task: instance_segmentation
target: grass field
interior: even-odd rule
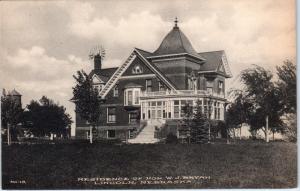
[[[286,188],[297,187],[297,146],[293,143],[278,142],[268,143],[248,141],[236,144],[185,145],[170,145],[166,144],[150,145],[141,145],[67,144],[20,145],[2,146],[2,188],[7,189],[35,189],[39,188],[48,189],[76,189],[88,188],[92,189],[99,188],[202,188]],[[114,184],[103,183],[103,179],[97,180],[80,178],[116,178],[120,177],[119,181],[110,181]],[[165,181],[166,176],[172,176],[173,180],[177,177],[178,181]],[[135,177],[140,177],[141,181],[134,181]],[[200,178],[196,176],[206,176]],[[190,178],[184,176],[191,176]]]

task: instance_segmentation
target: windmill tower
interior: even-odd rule
[[[96,46],[90,50],[89,57],[92,61],[93,58],[94,62],[94,70],[101,70],[102,62],[103,58],[104,60],[105,54],[105,50],[102,46],[98,46],[98,45]]]

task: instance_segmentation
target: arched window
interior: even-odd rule
[[[143,73],[143,68],[139,65],[135,65],[132,70],[132,73],[135,74],[139,74]]]

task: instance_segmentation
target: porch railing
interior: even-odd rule
[[[166,91],[161,91],[149,92],[145,91],[141,92],[140,98],[141,97],[156,97],[172,95],[200,95],[211,96],[216,97],[225,98],[225,97],[224,93],[217,93],[205,90],[168,90]]]

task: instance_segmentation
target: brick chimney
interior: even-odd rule
[[[100,54],[96,54],[94,57],[94,69],[97,70],[101,70],[101,55]]]

